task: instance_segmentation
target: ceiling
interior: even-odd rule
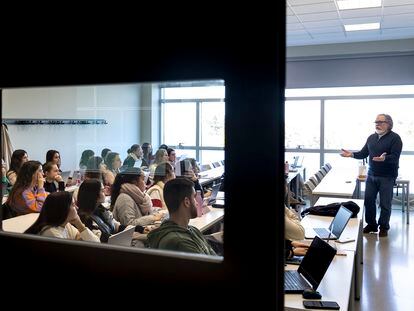
[[[414,0],[382,0],[382,7],[376,8],[355,9],[347,10],[338,10],[336,0],[286,0],[287,12],[287,46],[301,46],[322,44],[388,40],[414,38]],[[382,27],[378,30],[370,30],[346,32],[344,28],[344,24],[374,23],[375,22],[380,22]]]

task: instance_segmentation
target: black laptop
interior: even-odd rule
[[[208,202],[208,205],[210,205],[216,202],[216,199],[220,188],[220,184],[215,184],[212,188],[212,192]]]
[[[297,270],[293,270],[285,271],[284,289],[286,294],[292,293],[296,294],[301,293],[306,289],[311,289],[316,290],[321,282],[333,259],[336,253],[336,249],[318,237],[315,236],[306,254],[303,258]]]

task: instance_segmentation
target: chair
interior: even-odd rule
[[[325,177],[329,171],[329,170],[326,166],[322,166],[324,167],[321,167],[320,171]]]
[[[223,167],[225,164],[225,160],[222,160],[220,161]]]
[[[324,175],[319,171],[315,173],[315,175],[319,182],[321,182],[322,178],[323,180]]]
[[[311,176],[309,179],[309,180],[314,186],[315,188],[319,183],[319,182],[316,178],[315,176]]]
[[[214,168],[221,166],[221,164],[218,160],[217,162],[213,162],[212,164]]]

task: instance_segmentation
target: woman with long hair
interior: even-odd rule
[[[150,170],[150,176],[152,180],[154,177],[155,170],[156,168],[160,163],[169,161],[169,159],[168,154],[166,149],[158,149],[155,154],[155,158],[153,163],[151,164],[149,168]]]
[[[24,163],[28,161],[28,156],[26,151],[21,149],[18,149],[13,152],[11,159],[10,167],[6,175],[11,185],[14,185],[16,181],[18,173],[19,173],[20,169]]]
[[[87,149],[88,150],[84,150],[82,153],[79,165],[79,168],[83,170],[87,168],[87,163],[90,158],[94,156],[94,151]]]
[[[77,209],[73,201],[71,193],[65,191],[52,193],[48,196],[45,201],[39,216],[35,223],[25,231],[25,233],[34,234],[38,234],[44,236],[61,238],[73,240],[78,240],[100,242],[99,236],[100,232],[95,234],[84,225],[77,214]]]
[[[51,162],[54,164],[56,164],[59,170],[59,172],[61,172],[61,168],[60,170],[61,164],[61,159],[59,151],[55,150],[48,150],[46,154],[46,161],[44,165],[49,162]]]
[[[153,213],[153,209],[151,199],[145,192],[146,187],[144,179],[144,172],[139,168],[132,167],[127,169],[116,176],[112,189],[111,201],[114,218],[119,221],[123,225],[139,225],[143,226],[151,224],[161,219],[163,214],[157,213]]]
[[[105,197],[103,184],[99,180],[89,179],[91,180],[86,180],[80,185],[77,199],[78,213],[83,223],[90,229],[98,229],[102,232],[101,237],[101,241],[106,243],[111,235],[124,230],[126,226],[120,224],[118,221],[114,220],[112,213],[101,204],[105,202]]]
[[[7,200],[7,203],[17,216],[40,211],[47,196],[47,194],[44,188],[44,183],[42,167],[40,162],[36,161],[28,161],[23,164],[20,170],[15,183],[11,191]]]

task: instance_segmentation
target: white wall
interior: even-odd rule
[[[8,125],[10,137],[15,149],[23,149],[27,151],[30,159],[44,162],[46,151],[52,148],[60,151],[62,159],[62,170],[77,169],[79,161],[83,149],[91,149],[100,157],[101,150],[106,147],[120,153],[122,161],[126,156],[126,151],[132,144],[139,143],[141,127],[140,128],[141,102],[140,88],[138,84],[125,84],[123,85],[113,85],[66,87],[11,89],[3,89],[3,118],[56,118],[65,119],[72,118],[76,119],[93,118],[105,119],[109,124],[105,125]]]

